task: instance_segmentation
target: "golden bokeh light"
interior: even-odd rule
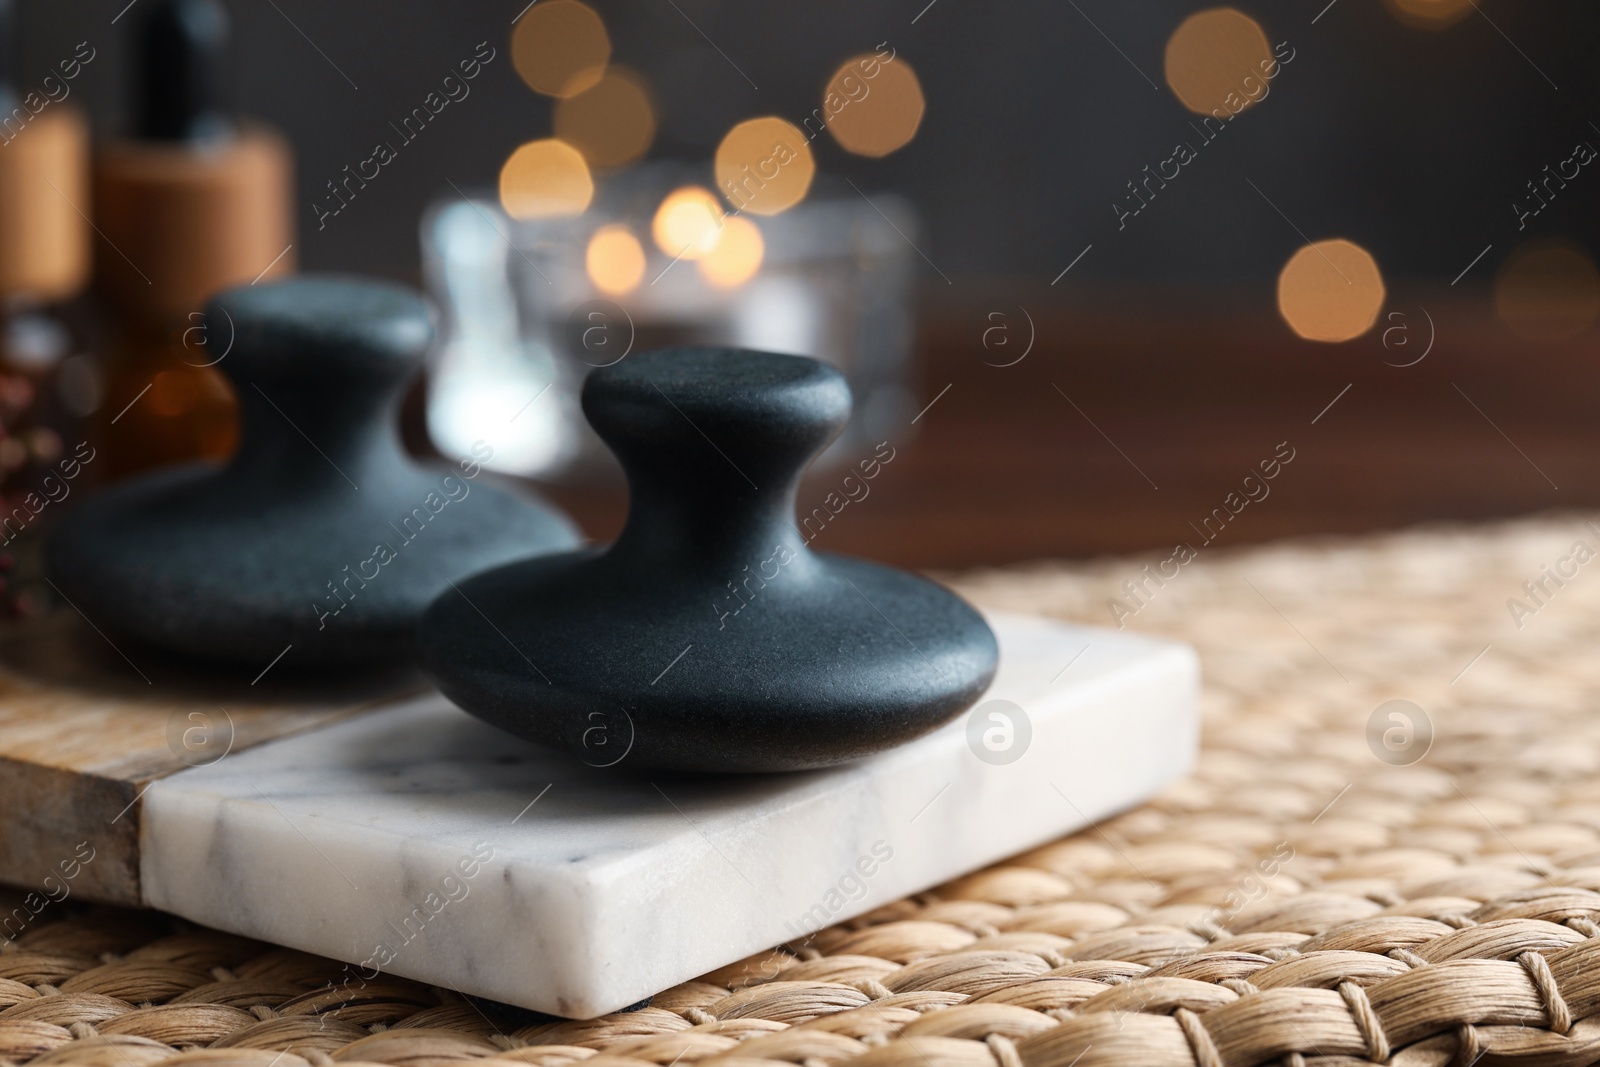
[[[1196,113],[1226,118],[1263,99],[1269,91],[1268,83],[1278,67],[1264,31],[1256,21],[1232,7],[1206,9],[1190,16],[1177,27],[1166,44],[1164,70],[1168,85],[1184,106]]]
[[[560,101],[555,107],[553,120],[555,135],[576,147],[592,167],[613,168],[625,166],[642,157],[650,146],[656,131],[655,110],[643,78],[624,68],[613,66],[590,88]]]
[[[585,259],[587,274],[596,287],[609,295],[623,295],[635,289],[642,279],[646,268],[645,252],[640,242],[626,226],[616,224],[602,227],[592,235],[587,246]]]
[[[570,97],[593,87],[603,76],[611,54],[611,43],[603,22],[594,10],[579,0],[543,0],[528,9],[513,29],[511,47],[513,65],[525,83],[536,92],[553,97]]]
[[[725,219],[718,243],[697,263],[701,274],[711,284],[720,288],[734,288],[748,281],[759,269],[764,257],[764,241],[759,228],[753,221],[735,216]]]
[[[657,245],[663,252],[676,258],[697,259],[710,252],[716,245],[720,237],[724,213],[721,205],[712,193],[698,186],[686,186],[673,191],[663,201],[653,219],[652,234]]]
[[[1302,246],[1288,261],[1279,275],[1277,297],[1280,314],[1296,334],[1311,341],[1337,342],[1348,341],[1368,331],[1375,324],[1385,298],[1385,287],[1376,261],[1365,249],[1345,239],[1328,239]]]
[[[1521,337],[1539,341],[1561,341],[1575,337],[1589,329],[1600,314],[1600,274],[1592,258],[1582,249],[1563,241],[1533,241],[1514,251],[1495,280],[1494,303],[1496,314],[1505,325]]]
[[[908,62],[898,58],[885,63],[878,54],[865,54],[846,61],[834,74],[825,87],[822,108],[812,116],[823,120],[835,139],[847,152],[870,157],[883,157],[910,143],[916,133],[925,112],[925,99],[918,77]]]
[[[593,180],[581,153],[561,140],[552,138],[527,142],[520,146],[508,157],[499,174],[499,194],[502,207],[510,215],[518,220],[580,214],[588,207],[594,191]]]
[[[1409,25],[1430,29],[1439,29],[1457,22],[1473,10],[1472,0],[1386,0],[1387,6],[1398,20]]]
[[[805,134],[786,120],[768,116],[744,121],[733,127],[718,146],[715,157],[715,173],[719,190],[735,210],[760,215],[775,215],[797,204],[805,197],[815,173],[815,163]]]

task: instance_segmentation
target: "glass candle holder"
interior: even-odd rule
[[[425,282],[443,314],[429,381],[427,424],[434,442],[446,455],[461,458],[493,449],[486,466],[506,473],[574,482],[599,470],[604,448],[582,418],[578,396],[586,374],[640,351],[671,345],[724,345],[813,356],[837,366],[851,383],[856,403],[850,424],[818,463],[848,456],[906,426],[914,403],[906,380],[914,330],[911,306],[916,217],[904,200],[886,195],[869,201],[846,184],[842,193],[819,182],[805,201],[774,217],[724,212],[705,184],[692,181],[684,169],[656,164],[611,177],[582,214],[523,220],[510,218],[491,195],[442,198],[423,216],[422,235]]]

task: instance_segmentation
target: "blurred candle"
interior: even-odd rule
[[[676,189],[665,198],[655,214],[652,225],[652,233],[658,247],[669,256],[687,259],[697,259],[711,251],[718,241],[724,212],[720,204],[710,192],[696,185]]]

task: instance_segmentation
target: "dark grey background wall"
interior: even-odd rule
[[[837,62],[886,40],[919,71],[929,104],[919,138],[887,160],[856,160],[819,138],[819,168],[909,196],[927,216],[925,251],[954,279],[1052,278],[1089,242],[1097,246],[1080,277],[1110,283],[1209,283],[1271,278],[1305,236],[1348,236],[1372,250],[1389,275],[1452,278],[1489,242],[1504,252],[1523,236],[1555,232],[1600,249],[1600,173],[1585,172],[1522,233],[1511,205],[1545,166],[1566,158],[1580,139],[1599,146],[1600,4],[1476,0],[1480,10],[1441,32],[1403,26],[1376,0],[1261,0],[1237,4],[1296,53],[1263,104],[1244,113],[1144,212],[1119,232],[1111,205],[1145,166],[1167,157],[1178,140],[1195,140],[1185,112],[1161,79],[1165,39],[1186,13],[1211,5],[1163,0],[1085,0],[985,3],[966,0],[829,0],[807,3],[682,0],[593,0],[612,32],[615,59],[647,74],[664,114],[654,155],[704,162],[730,124],[755,114],[806,115]],[[232,91],[240,109],[286,129],[298,149],[301,264],[416,277],[416,218],[432,196],[488,183],[515,144],[550,132],[550,103],[524,88],[509,62],[508,31],[527,0],[231,0],[235,31]],[[72,88],[106,134],[122,123],[128,65],[123,39],[140,16],[140,0],[23,0],[24,84],[34,84],[83,40],[98,54]],[[500,52],[465,100],[451,106],[346,210],[319,232],[311,205],[326,181],[360,159],[481,40]]]

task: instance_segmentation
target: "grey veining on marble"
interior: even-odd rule
[[[561,752],[534,747],[471,718],[436,695],[246,751],[156,782],[143,797],[142,877],[148,904],[208,925],[346,961],[352,986],[382,971],[563,1016],[588,1017],[627,1006],[686,979],[956,877],[1124,809],[1188,771],[1197,747],[1198,660],[1188,646],[1021,616],[993,615],[1001,650],[1000,674],[974,710],[910,744],[851,765],[790,775],[694,776],[590,768]],[[1006,707],[987,703],[1007,699],[1025,711],[1028,729]]]

